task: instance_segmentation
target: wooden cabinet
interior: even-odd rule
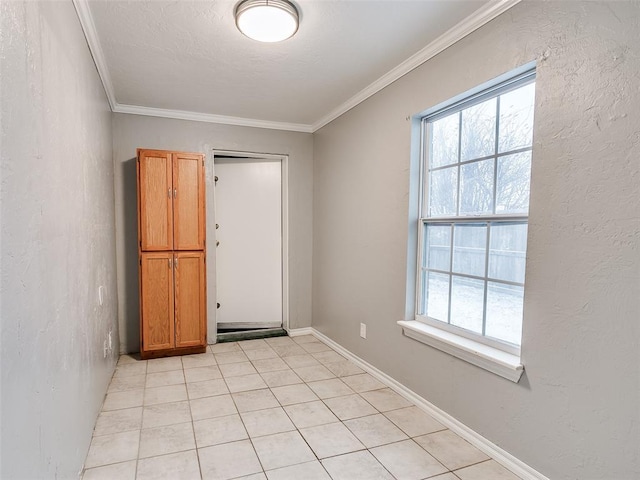
[[[151,150],[140,150],[138,154],[139,188],[139,214],[140,250],[146,251],[189,250],[205,250],[204,157],[200,154],[179,153]]]
[[[169,355],[204,352],[206,348],[206,312],[204,156],[200,154],[138,149],[138,220],[140,271],[140,309],[141,357],[148,358]]]

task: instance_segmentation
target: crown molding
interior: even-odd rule
[[[422,64],[455,43],[476,30],[520,2],[522,0],[494,0],[489,2],[458,24],[342,104],[311,125],[261,120],[204,113],[121,104],[117,102],[111,78],[90,10],[88,0],[72,0],[112,111],[116,113],[121,113],[222,124],[308,133],[313,133]]]
[[[375,81],[312,125],[313,133],[389,85],[473,32],[520,2],[522,0],[495,0],[488,3],[477,10],[468,17],[400,64]]]
[[[156,108],[122,104],[117,103],[112,109],[114,113],[121,113],[175,119],[239,126],[268,129],[281,130],[306,133],[312,133],[311,125],[269,121],[228,116],[188,111]]]
[[[117,102],[107,63],[99,40],[89,5],[88,0],[72,0],[88,45],[106,94],[111,110],[115,113],[122,113],[176,119],[241,126],[308,133],[312,133],[311,125],[260,120],[187,111],[156,108],[122,104]]]
[[[113,86],[105,58],[98,37],[90,10],[88,0],[72,0],[88,45],[106,94],[112,112],[117,104]]]

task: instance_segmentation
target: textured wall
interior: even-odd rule
[[[212,148],[231,150],[289,155],[289,279],[290,285],[289,308],[290,328],[311,327],[312,185],[312,156],[313,140],[310,134],[223,125],[122,114],[116,114],[113,121],[115,174],[119,317],[122,352],[139,351],[139,310],[136,200],[136,147],[199,152],[205,153],[208,163],[213,159]],[[214,331],[215,299],[215,272],[211,240],[215,221],[211,210],[213,191],[211,187],[213,172],[207,162],[207,225],[208,251],[207,274],[209,334]]]
[[[0,2],[1,20],[0,72],[2,76],[0,113],[2,138],[0,202],[1,206],[1,365],[2,461],[0,477],[8,479],[77,478],[87,452],[97,414],[113,370],[118,349],[111,114],[72,2]],[[114,353],[103,359],[103,343],[110,329],[114,335]],[[98,285],[106,286],[105,304],[98,306]]]
[[[530,2],[526,0],[314,134],[314,205],[313,326],[552,479],[604,479],[627,480],[640,478],[640,321],[640,89],[640,4],[636,2]],[[527,371],[518,385],[403,336],[395,321],[405,318],[407,265],[411,124],[407,118],[534,59],[538,61],[530,220],[522,356]],[[368,323],[368,340],[358,338],[360,321]]]

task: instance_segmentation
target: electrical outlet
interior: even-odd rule
[[[366,328],[367,328],[366,324],[362,323],[360,323],[360,337],[366,339],[366,333],[367,335]]]
[[[112,343],[112,331],[110,330],[108,334],[108,348],[109,352],[111,352],[113,348]]]
[[[107,356],[107,341],[106,339],[103,343],[103,358],[106,358]]]
[[[98,291],[98,295],[99,305],[102,306],[104,302],[104,298],[105,294],[104,295],[105,289],[105,287],[103,286],[99,286]]]

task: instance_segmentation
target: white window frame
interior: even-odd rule
[[[404,334],[518,383],[524,368],[520,360],[521,347],[483,335],[487,318],[483,318],[483,334],[479,334],[424,315],[418,315],[423,294],[427,292],[422,286],[423,277],[424,233],[426,224],[454,225],[466,223],[487,225],[487,239],[492,223],[528,223],[528,214],[515,214],[459,215],[460,205],[458,200],[457,214],[452,216],[429,216],[422,210],[427,208],[428,202],[424,202],[428,183],[429,140],[427,136],[427,123],[447,116],[526,85],[535,82],[535,64],[529,64],[473,91],[458,97],[448,104],[440,105],[420,115],[420,142],[417,244],[415,271],[414,320],[397,322],[403,327]],[[532,146],[486,156],[497,162],[497,157],[533,150]],[[467,162],[458,160],[454,165],[460,166],[482,160],[478,158]],[[470,276],[483,280],[495,280],[488,277],[488,271],[485,267],[485,276]],[[518,282],[506,282],[501,280],[500,283],[525,286]],[[494,176],[494,210],[495,212],[495,180]],[[499,118],[496,118],[496,128],[499,128]],[[453,261],[453,245],[450,260]],[[489,256],[487,251],[485,259],[487,263]],[[460,186],[458,176],[458,199]],[[442,272],[451,275],[451,266],[448,272]],[[484,303],[486,308],[486,287]],[[487,240],[486,249],[490,248]],[[452,230],[451,241],[454,242]]]

